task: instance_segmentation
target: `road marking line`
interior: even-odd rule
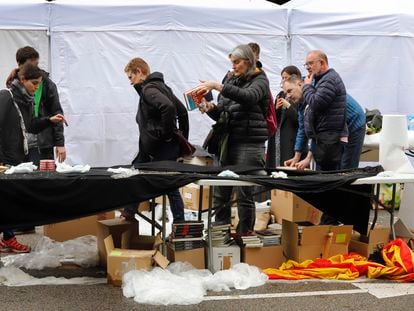
[[[340,295],[368,293],[368,290],[360,289],[354,289],[350,290],[343,290],[321,291],[298,292],[280,293],[258,294],[245,295],[223,296],[205,296],[203,299],[204,301],[209,300],[221,300],[244,299],[248,299],[271,298],[279,298],[307,296],[315,296],[336,295]]]

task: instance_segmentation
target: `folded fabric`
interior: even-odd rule
[[[6,170],[5,173],[5,174],[24,173],[28,173],[32,172],[37,169],[37,166],[32,164],[34,163],[32,162],[25,162],[15,166],[13,166]]]
[[[351,280],[358,278],[360,276],[366,276],[373,279],[381,278],[385,278],[397,281],[409,282],[414,281],[414,253],[402,239],[396,239],[387,244],[382,250],[382,256],[386,264],[384,265],[367,260],[368,259],[356,253],[352,253],[345,255],[338,255],[325,259],[307,260],[301,263],[289,260],[281,265],[280,269],[269,268],[262,271],[269,276],[269,279],[279,279],[294,280],[315,278],[324,279]]]
[[[56,171],[60,173],[70,173],[74,172],[79,173],[84,173],[89,171],[90,169],[90,165],[78,165],[72,166],[65,163],[58,163],[57,161],[56,166]]]

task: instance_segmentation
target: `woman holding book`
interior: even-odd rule
[[[265,142],[268,138],[268,130],[265,118],[269,93],[270,95],[269,82],[264,72],[256,67],[255,55],[249,45],[239,45],[232,50],[229,55],[232,66],[232,70],[223,82],[211,81],[203,81],[195,90],[195,95],[204,94],[212,90],[219,91],[218,104],[204,101],[198,106],[201,112],[206,112],[210,118],[218,122],[213,126],[220,138],[218,157],[221,165],[256,166],[258,174],[264,174],[264,162]],[[253,200],[251,187],[237,187],[237,198],[239,222],[236,232],[240,235],[248,235],[253,229],[255,221],[255,204]],[[216,221],[230,223],[231,217],[231,208],[230,203],[233,187],[219,187],[214,193],[214,207],[218,209],[216,216]]]

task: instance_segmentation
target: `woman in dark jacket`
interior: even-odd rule
[[[199,95],[204,94],[211,90],[216,90],[220,92],[217,105],[206,101],[200,106],[200,110],[207,113],[212,119],[218,121],[223,137],[220,147],[220,165],[225,166],[229,165],[250,166],[258,167],[258,173],[263,173],[265,142],[268,138],[267,124],[265,118],[267,108],[268,98],[270,93],[268,80],[264,72],[257,68],[254,53],[248,45],[239,45],[230,52],[229,56],[233,70],[224,82],[206,81],[196,88],[195,93]],[[239,223],[237,229],[238,235],[245,235],[252,231],[255,223],[255,204],[253,200],[251,187],[237,187],[237,196]],[[214,207],[218,209],[215,220],[230,223],[231,217],[230,203],[232,187],[219,187],[214,193]]]
[[[149,65],[141,58],[134,58],[128,62],[125,68],[125,73],[140,97],[136,118],[140,134],[139,139],[139,152],[137,156],[133,161],[133,164],[147,162],[168,160],[175,161],[180,157],[180,146],[176,135],[173,134],[177,131],[177,120],[178,118],[179,127],[185,137],[188,138],[188,115],[186,110],[182,103],[177,99],[171,90],[164,82],[163,74],[159,72],[155,72],[151,73]],[[182,199],[178,189],[176,189],[167,194],[169,200],[170,206],[175,222],[184,220],[184,207]],[[136,211],[137,204],[133,204],[124,207],[123,216],[128,219],[134,219],[134,215]]]
[[[0,90],[0,164],[5,165],[17,165],[23,162],[27,161],[28,151],[27,132],[37,133],[51,125],[66,121],[61,113],[48,118],[33,118],[33,95],[42,80],[42,72],[38,67],[31,64],[25,64],[19,72],[18,79],[13,80],[10,89]],[[9,252],[21,253],[30,251],[30,247],[22,244],[17,241],[12,230],[3,230],[3,237],[0,241],[0,252]]]

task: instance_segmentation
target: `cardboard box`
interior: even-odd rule
[[[160,197],[156,197],[154,200],[155,203],[162,205],[163,201],[162,203],[163,199],[163,196],[158,196]],[[166,205],[170,206],[169,205],[169,200],[167,195],[165,195],[166,199]]]
[[[111,235],[110,235],[104,239],[105,248],[108,255],[107,258],[107,275],[108,283],[119,286],[122,285],[122,278],[125,273],[132,270],[141,269],[149,269],[155,263],[165,269],[169,264],[168,260],[157,251],[155,250],[136,250],[117,248],[114,247],[114,243]]]
[[[283,247],[280,245],[276,245],[274,246],[270,246],[258,248],[242,248],[242,261],[250,265],[256,266],[261,269],[272,268],[279,268],[285,260],[283,253]]]
[[[308,221],[314,224],[319,224],[322,212],[317,209],[313,206],[293,193],[276,189],[271,190],[271,212],[275,217],[277,223],[282,224],[282,220],[284,219],[295,222],[302,221]]]
[[[373,254],[376,250],[381,248],[390,241],[390,228],[375,227],[374,229],[369,231],[369,235],[367,236],[361,235],[356,233],[352,237],[349,247],[349,252],[355,252],[365,257],[369,258],[369,256]]]
[[[123,219],[119,218],[114,218],[116,219],[102,220],[97,222],[98,228],[97,238],[99,258],[100,258],[100,265],[104,267],[107,265],[107,254],[106,249],[104,243],[104,239],[108,237],[108,236],[112,236],[114,247],[121,248],[128,248],[131,240],[136,236],[138,236],[139,228],[139,223],[136,221],[127,221]]]
[[[97,236],[98,232],[98,228],[97,221],[102,220],[108,219],[112,219],[116,216],[114,211],[110,211],[96,215],[80,218],[72,220],[43,226],[43,234],[53,240],[61,242],[73,239],[79,237],[87,235],[93,235]]]
[[[313,260],[317,258],[328,258],[334,255],[348,253],[348,247],[352,234],[352,226],[348,225],[340,226],[318,225],[313,225],[309,223],[309,226],[301,226],[301,231],[298,223],[289,221],[284,219],[282,226],[282,240],[283,252],[287,259],[291,259],[301,263],[305,260]]]
[[[204,248],[199,248],[188,250],[174,250],[171,244],[168,244],[167,251],[167,257],[169,261],[174,262],[188,262],[194,267],[197,269],[204,269],[206,268],[205,263],[205,252]]]
[[[141,202],[138,204],[138,208],[137,208],[139,212],[150,211],[150,203],[147,199],[147,201]]]
[[[162,245],[162,240],[159,233],[155,236],[151,236],[143,235],[133,236],[130,241],[128,247],[128,248],[132,249],[147,250],[160,250],[160,246]]]
[[[212,247],[211,251],[212,253],[212,265],[213,273],[219,271],[229,269],[234,265],[241,262],[240,259],[240,247],[236,245],[232,245],[227,247]]]
[[[195,210],[198,211],[199,207],[200,188],[201,187],[197,185],[192,183],[181,188],[181,193],[185,209]],[[202,206],[202,210],[206,210],[208,209],[209,199],[209,189],[208,185],[203,187]]]

